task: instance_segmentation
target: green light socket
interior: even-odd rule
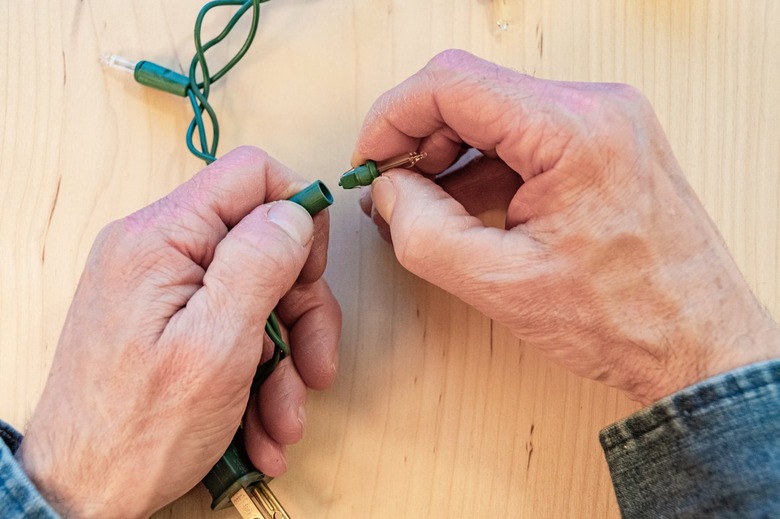
[[[348,171],[341,176],[338,185],[345,189],[350,189],[361,186],[369,186],[380,174],[376,164],[374,161],[368,160],[363,164]]]
[[[166,92],[183,97],[187,97],[190,86],[190,81],[188,77],[156,64],[148,61],[139,61],[136,65],[134,71],[134,78],[139,83]]]
[[[334,200],[331,193],[325,184],[321,181],[317,180],[301,191],[293,196],[289,200],[298,204],[305,208],[312,216],[331,205]]]

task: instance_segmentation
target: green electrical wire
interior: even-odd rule
[[[205,5],[198,14],[194,29],[195,54],[190,64],[188,77],[189,83],[186,94],[190,101],[194,115],[187,129],[186,141],[189,151],[209,165],[216,159],[219,136],[219,125],[215,112],[208,99],[212,85],[220,79],[242,59],[250,47],[256,35],[260,11],[260,4],[269,0],[213,0]],[[220,508],[227,505],[231,496],[237,491],[237,487],[255,483],[262,475],[251,464],[242,445],[240,429],[227,451],[206,476],[203,481],[213,498],[212,508]],[[251,393],[256,393],[282,360],[290,354],[290,348],[282,338],[282,328],[276,314],[272,311],[266,321],[265,332],[275,346],[270,359],[258,366],[251,384]],[[234,56],[215,73],[211,73],[206,58],[206,52],[225,39],[243,16],[251,10],[252,15],[249,30],[242,46]],[[304,207],[312,216],[332,204],[333,198],[326,186],[320,181],[316,181],[289,199]],[[239,6],[222,31],[215,37],[203,44],[201,33],[204,19],[210,10],[222,6]],[[263,495],[270,496],[277,506],[272,507],[275,512],[267,508],[268,517],[289,517],[266,486]],[[180,83],[185,78],[181,77],[171,83],[179,83],[178,88],[171,84],[169,91],[177,91],[181,96]],[[197,130],[199,148],[193,141]],[[204,113],[211,129],[210,140]],[[198,72],[203,80],[198,81]]]
[[[247,53],[256,35],[259,20],[260,4],[270,0],[213,0],[203,6],[197,17],[194,29],[195,54],[190,64],[188,76],[182,74],[148,61],[132,62],[116,55],[104,56],[104,64],[131,72],[138,83],[175,95],[188,98],[192,106],[194,114],[186,133],[186,144],[191,153],[208,165],[216,160],[220,129],[216,114],[208,99],[212,85],[227,74]],[[230,505],[232,496],[241,488],[258,484],[264,477],[252,464],[247,455],[239,428],[228,450],[202,480],[213,497],[212,508],[219,509]],[[255,393],[283,359],[291,353],[282,336],[282,327],[275,313],[271,312],[265,323],[265,332],[275,346],[270,359],[261,364],[257,369],[251,385],[251,392]],[[225,39],[238,23],[251,10],[252,15],[249,31],[241,47],[232,58],[215,73],[211,73],[206,57],[207,52]],[[318,180],[288,199],[303,207],[313,216],[333,204],[333,197],[325,184]],[[223,6],[239,6],[222,31],[215,37],[204,43],[201,35],[204,19],[212,9]],[[259,492],[266,497],[264,503],[275,504],[270,507],[263,505],[263,517],[289,517],[268,488]],[[196,131],[199,147],[194,143]]]
[[[245,55],[251,46],[257,32],[261,4],[270,0],[212,0],[201,9],[197,17],[194,29],[195,54],[191,61],[188,76],[182,74],[148,61],[140,61],[134,64],[118,56],[108,56],[103,60],[106,64],[133,71],[134,78],[138,83],[179,96],[189,98],[194,114],[186,133],[186,144],[191,153],[208,165],[216,160],[220,129],[216,114],[208,99],[212,85],[225,76]],[[241,47],[232,58],[215,73],[211,73],[206,57],[207,52],[225,39],[243,17],[251,10],[252,16],[248,33]],[[302,206],[313,215],[332,204],[333,198],[325,185],[318,180],[289,199]],[[212,9],[226,6],[239,6],[218,35],[204,43],[201,33],[205,17]],[[275,352],[268,364],[270,369],[260,369],[266,378],[275,367],[289,352],[289,347],[282,338],[278,319],[272,311],[266,325],[266,332],[275,346]],[[199,147],[193,142],[197,131]]]
[[[240,61],[249,49],[256,35],[259,21],[260,4],[269,0],[213,0],[205,5],[198,14],[194,29],[195,54],[190,64],[188,78],[189,76],[190,87],[187,93],[193,109],[194,116],[187,130],[186,139],[187,146],[191,153],[208,164],[215,161],[219,139],[219,126],[216,114],[208,99],[212,84],[218,81]],[[210,73],[206,57],[206,52],[225,39],[239,21],[251,9],[252,17],[247,37],[238,52],[220,69],[214,74]],[[205,43],[202,42],[202,27],[204,19],[210,10],[224,6],[239,6],[222,31],[215,37]],[[211,127],[211,138],[209,143],[206,124],[203,115],[205,111]],[[199,149],[192,140],[197,129],[200,147]],[[199,71],[203,80],[198,81],[197,75]]]
[[[265,331],[274,344],[274,351],[271,358],[259,367],[253,379],[250,392],[254,393],[259,387],[270,375],[280,361],[290,354],[290,348],[284,341],[281,335],[281,327],[277,317],[273,311],[266,322]]]
[[[257,32],[260,13],[260,4],[270,0],[214,0],[204,5],[198,14],[194,28],[194,37],[195,53],[191,61],[188,74],[189,84],[187,92],[194,114],[186,133],[186,143],[190,152],[208,165],[216,160],[220,131],[217,116],[208,99],[212,85],[225,76],[244,56],[252,45]],[[211,74],[205,53],[224,40],[246,13],[251,11],[252,16],[248,33],[241,47],[232,58],[215,73]],[[291,350],[282,338],[280,324],[273,311],[266,322],[265,331],[274,344],[274,351],[271,359],[260,367],[253,381],[253,390],[257,388],[271,373],[282,359],[288,355]],[[220,33],[203,44],[202,32],[203,22],[211,9],[224,6],[239,6]],[[198,134],[199,148],[193,142],[196,129]],[[211,132],[209,137],[204,112],[207,116]],[[201,80],[197,81],[199,72]]]

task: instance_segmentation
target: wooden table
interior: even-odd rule
[[[456,46],[533,75],[557,79],[627,82],[642,88],[655,106],[684,170],[723,234],[752,287],[775,316],[780,315],[779,235],[780,165],[780,3],[766,0],[697,2],[684,0],[571,2],[562,0],[275,0],[264,6],[257,41],[244,61],[214,90],[212,98],[224,130],[220,152],[245,143],[258,145],[311,179],[321,178],[334,188],[348,161],[363,115],[377,96],[421,67],[439,50]],[[342,305],[345,318],[338,380],[330,391],[310,394],[306,439],[290,449],[289,473],[271,484],[295,518],[495,517],[618,517],[618,511],[597,437],[598,429],[637,408],[618,393],[566,373],[462,302],[406,273],[358,209],[355,192],[337,192],[332,214],[332,249],[328,277]],[[202,167],[185,149],[183,135],[191,114],[184,100],[142,88],[127,77],[102,69],[98,62],[104,52],[147,59],[175,68],[186,67],[192,55],[192,23],[201,4],[182,0],[29,2],[0,1],[0,395],[0,416],[21,428],[32,412],[46,376],[64,317],[91,243],[100,227],[162,196]],[[232,511],[210,513],[206,491],[199,487],[155,517],[236,517]],[[224,24],[225,15],[213,15],[210,26]]]

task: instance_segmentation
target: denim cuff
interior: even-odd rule
[[[706,380],[672,395],[602,430],[600,439],[610,470],[621,513],[626,518],[691,517],[780,517],[780,359],[747,366]]]
[[[12,454],[16,453],[22,440],[22,435],[12,427],[4,421],[0,420],[0,438],[6,445]]]
[[[16,461],[14,455],[22,440],[22,436],[9,425],[4,422],[0,421],[0,472],[0,510],[4,519],[59,519],[60,517],[47,503]]]

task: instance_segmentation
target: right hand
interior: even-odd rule
[[[424,69],[381,97],[370,110],[357,141],[353,165],[416,150],[429,154],[418,166],[423,175],[405,170],[391,170],[375,181],[371,189],[376,220],[386,228],[402,266],[441,287],[510,328],[516,336],[537,346],[544,354],[578,374],[621,389],[634,399],[647,404],[702,379],[749,363],[780,356],[780,330],[755,299],[709,217],[685,179],[648,101],[635,89],[624,85],[552,82],[538,79],[494,65],[461,51],[448,51],[434,58]],[[478,164],[469,164],[449,181],[451,189],[445,190],[431,179],[452,165],[465,146],[479,149],[486,157]],[[506,230],[487,227],[466,208],[482,208],[491,202],[505,204]]]

